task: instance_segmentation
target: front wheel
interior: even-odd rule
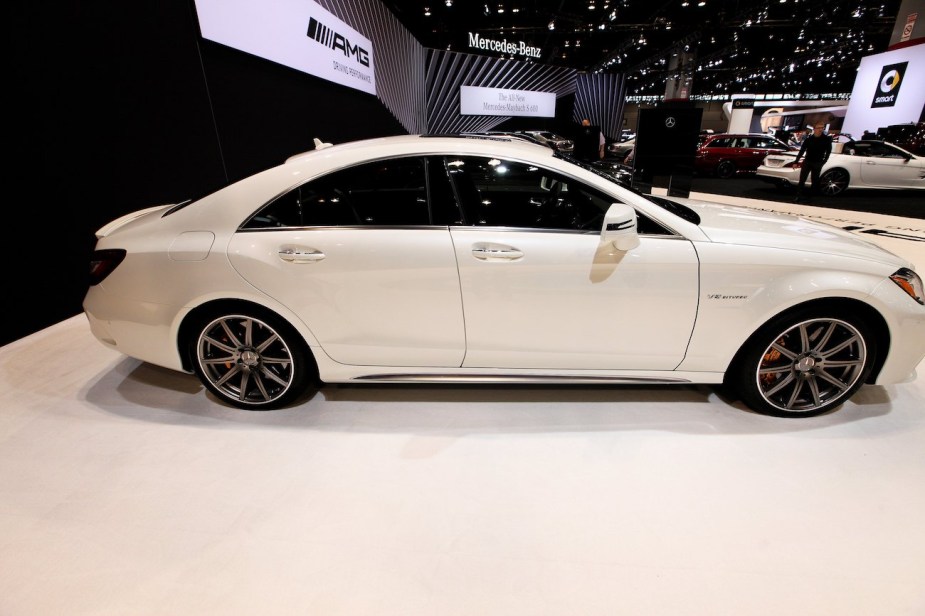
[[[736,165],[732,161],[728,160],[724,160],[719,163],[716,169],[716,173],[717,177],[724,179],[730,178],[734,176],[736,172]]]
[[[735,386],[745,403],[756,412],[781,417],[807,417],[822,414],[847,400],[865,381],[870,371],[875,351],[874,339],[863,323],[835,313],[803,312],[773,321],[756,333],[745,346],[738,365],[734,369]]]
[[[258,410],[279,408],[292,402],[304,391],[313,374],[314,361],[304,342],[292,328],[275,317],[247,311],[234,312],[218,311],[200,320],[189,343],[195,371],[205,387],[224,401],[239,408]]]
[[[826,195],[835,196],[840,194],[845,191],[848,186],[850,181],[850,177],[847,171],[843,169],[831,169],[823,174],[820,178],[821,192]]]

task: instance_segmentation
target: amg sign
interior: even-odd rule
[[[373,46],[370,40],[312,0],[195,0],[202,37],[338,84],[376,95]]]
[[[358,45],[351,45],[350,41],[343,35],[319,23],[314,17],[310,17],[307,34],[308,37],[317,41],[326,47],[336,50],[341,50],[347,58],[354,57],[362,66],[369,67],[369,52]]]

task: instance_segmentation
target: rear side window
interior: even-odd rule
[[[706,144],[707,149],[708,148],[731,147],[732,138],[718,138],[713,140]]]
[[[428,202],[425,162],[423,158],[413,157],[377,161],[334,172],[306,183],[275,199],[242,226],[246,229],[313,226],[414,226],[431,224]]]

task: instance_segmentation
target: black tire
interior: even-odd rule
[[[731,372],[730,384],[737,390],[742,400],[752,409],[760,413],[780,417],[812,417],[826,412],[845,402],[868,378],[876,353],[875,341],[870,330],[862,321],[837,310],[814,309],[795,312],[774,319],[755,333],[743,347]]]
[[[274,315],[255,309],[234,309],[234,311],[214,311],[198,320],[188,341],[193,367],[204,386],[224,402],[239,408],[251,410],[268,410],[284,407],[298,398],[315,379],[317,369],[312,355],[304,341],[293,328]]]
[[[725,179],[733,177],[736,173],[737,169],[735,164],[729,160],[723,160],[716,166],[716,176],[719,178]]]
[[[846,190],[850,182],[850,176],[847,170],[839,168],[835,168],[827,171],[820,176],[820,192],[825,195],[834,196],[841,194]]]

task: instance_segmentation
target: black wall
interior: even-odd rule
[[[311,149],[314,136],[333,143],[406,132],[376,97],[324,81],[200,38],[192,0],[125,2],[105,0],[16,8],[11,22],[12,60],[6,96],[14,111],[8,116],[12,164],[8,170],[5,215],[7,277],[2,345],[80,313],[94,231],[111,219],[142,208],[198,196],[279,163],[292,154]]]

